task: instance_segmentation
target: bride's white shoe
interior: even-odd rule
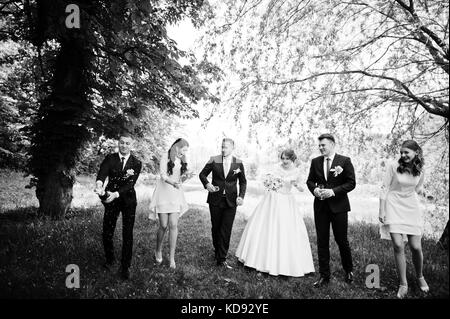
[[[176,269],[176,266],[175,261],[171,261],[170,264],[170,268],[172,269]]]
[[[428,293],[429,291],[429,287],[423,276],[419,278],[418,277],[419,285],[419,286],[422,292]]]
[[[399,299],[403,299],[407,295],[408,291],[408,286],[406,285],[400,285],[399,288],[397,295],[397,296]]]

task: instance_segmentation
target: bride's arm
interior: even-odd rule
[[[297,170],[296,174],[295,175],[292,183],[294,187],[296,187],[299,192],[303,192],[304,190],[304,189],[301,185],[301,177],[300,170]]]

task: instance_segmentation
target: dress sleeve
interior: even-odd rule
[[[380,191],[380,199],[381,199],[385,200],[390,189],[390,187],[392,183],[393,177],[394,167],[392,163],[389,163],[386,167],[386,171],[383,179]]]
[[[418,195],[423,195],[424,193],[424,186],[423,188],[424,182],[424,178],[425,174],[424,170],[422,170],[419,181],[415,188],[416,193],[420,194]]]
[[[168,162],[167,153],[162,153],[160,159],[160,174],[161,180],[165,182],[167,180],[168,180],[167,170],[167,166]]]

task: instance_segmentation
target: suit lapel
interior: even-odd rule
[[[326,181],[325,175],[324,172],[324,156],[321,156],[320,160],[318,161],[320,166],[319,168],[320,176],[322,176],[323,180]]]
[[[235,158],[233,155],[232,160],[232,162],[231,160],[229,171],[228,171],[226,176],[225,179],[227,179],[230,174],[231,173],[233,169],[233,165],[235,162]]]
[[[121,172],[122,170],[121,165],[120,154],[119,152],[115,154],[117,155],[116,158],[116,166],[118,171]]]

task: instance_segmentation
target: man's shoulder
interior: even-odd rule
[[[336,152],[335,158],[336,157],[345,161],[348,160],[350,160],[350,158],[351,157],[340,154],[337,154]]]
[[[130,154],[130,158],[138,164],[141,165],[142,163],[142,161],[135,155],[134,154]]]
[[[239,158],[235,157],[235,161],[237,164],[241,164],[244,162]]]
[[[105,156],[105,160],[115,159],[113,158],[118,157],[118,153],[117,152],[114,152],[110,153]]]
[[[316,162],[322,159],[323,157],[323,155],[319,155],[321,156],[318,156],[312,159],[312,162]]]
[[[215,162],[214,163],[222,162],[222,155],[214,155],[216,156],[211,156],[208,162],[211,163]]]

